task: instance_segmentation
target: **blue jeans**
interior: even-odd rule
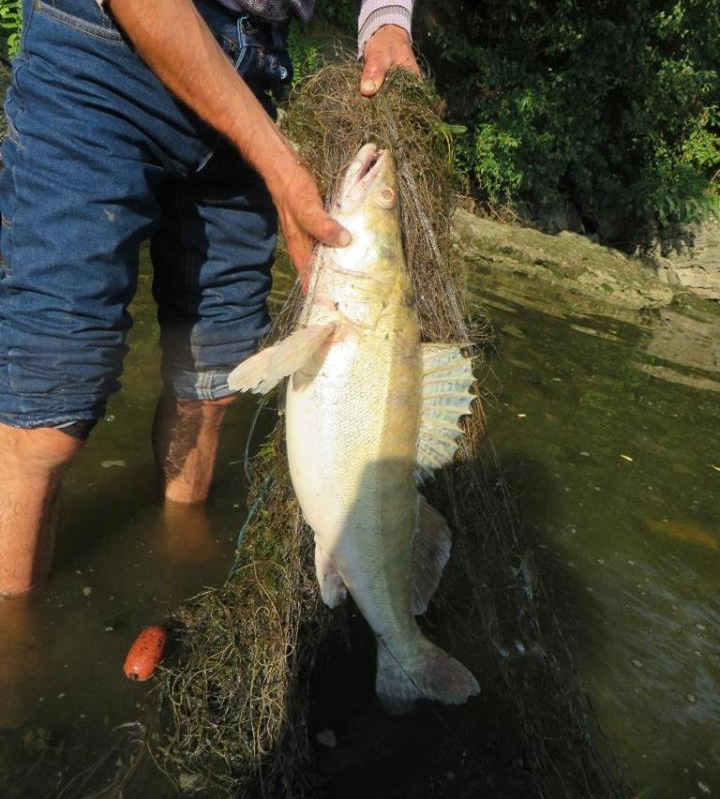
[[[26,0],[22,51],[13,63],[13,76],[5,107],[10,132],[2,146],[3,169],[0,175],[1,246],[0,283],[0,422],[19,427],[46,427],[101,418],[108,396],[119,388],[126,334],[132,323],[127,309],[137,287],[139,245],[150,238],[166,389],[179,398],[216,399],[228,395],[227,374],[253,351],[270,326],[265,302],[271,285],[270,271],[276,239],[276,214],[264,183],[223,138],[174,98],[145,65],[122,33],[93,0]],[[284,27],[238,17],[212,0],[197,0],[196,5],[229,58],[271,115],[275,111],[269,93],[290,80]]]

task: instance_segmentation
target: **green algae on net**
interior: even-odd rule
[[[453,796],[474,795],[481,789],[501,790],[503,795],[565,799],[630,795],[594,721],[574,674],[570,652],[533,564],[492,450],[481,443],[485,420],[477,402],[458,453],[427,490],[433,503],[444,511],[454,531],[453,555],[427,619],[436,640],[458,654],[479,677],[485,690],[481,699],[463,707],[424,709],[409,726],[386,729],[365,671],[372,654],[353,629],[352,614],[345,609],[329,613],[320,602],[312,562],[312,535],[304,526],[287,474],[282,418],[251,464],[252,484],[248,505],[255,510],[246,525],[233,569],[224,586],[206,591],[177,610],[176,617],[182,628],[182,653],[177,664],[164,673],[159,689],[164,729],[155,751],[170,777],[230,795],[316,797],[323,784],[340,778],[347,795],[350,777],[362,765],[365,791],[370,767],[377,769],[384,796],[410,785],[422,796],[444,795],[440,783],[453,774]],[[282,124],[331,197],[342,170],[363,142],[371,140],[391,150],[398,161],[404,245],[425,341],[471,341],[466,315],[463,266],[450,258],[449,229],[453,206],[452,143],[442,116],[442,103],[430,84],[399,70],[392,73],[377,97],[370,102],[358,94],[359,66],[351,62],[326,66],[298,86],[286,109]],[[319,757],[313,745],[312,724],[326,711],[367,737],[381,734],[383,745],[372,750],[362,740],[335,757]],[[276,318],[275,334],[291,330],[301,301],[295,288]]]

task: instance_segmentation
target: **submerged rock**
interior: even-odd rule
[[[577,312],[602,313],[604,309],[615,317],[621,309],[646,310],[667,306],[678,289],[689,291],[705,299],[720,300],[720,223],[712,221],[692,229],[676,244],[677,250],[657,256],[650,261],[627,255],[611,247],[601,245],[580,234],[581,228],[567,224],[580,232],[564,230],[551,234],[527,227],[502,223],[479,216],[462,207],[456,211],[453,219],[456,245],[462,255],[484,267],[495,281],[514,280],[523,276],[580,296]]]
[[[710,222],[691,230],[689,240],[680,252],[657,258],[660,279],[669,284],[683,287],[704,298],[716,300],[720,299],[720,223]]]
[[[337,738],[335,732],[330,729],[326,729],[317,733],[315,737],[318,743],[326,747],[334,749],[337,745]]]
[[[511,297],[519,291],[518,284],[524,280],[537,282],[536,302],[543,311],[550,312],[563,296],[554,314],[605,314],[619,318],[634,316],[639,312],[662,308],[673,302],[674,290],[658,278],[658,271],[653,265],[596,243],[581,235],[565,231],[553,236],[530,228],[504,224],[458,209],[453,218],[456,248],[461,256],[473,263],[501,293]],[[521,291],[526,300],[530,293],[525,286]]]

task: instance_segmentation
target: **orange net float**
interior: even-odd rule
[[[167,631],[162,626],[154,625],[143,629],[133,642],[126,657],[123,668],[126,678],[136,681],[146,681],[152,676],[158,664],[162,661],[167,641]]]

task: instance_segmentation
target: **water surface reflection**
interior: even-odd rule
[[[643,798],[668,799],[715,794],[720,790],[720,598],[717,591],[720,566],[720,525],[716,503],[720,482],[720,350],[720,320],[712,306],[665,311],[638,318],[638,324],[590,317],[575,317],[557,304],[549,314],[536,299],[522,304],[519,291],[511,298],[485,293],[477,280],[472,291],[498,332],[487,380],[494,396],[489,413],[489,429],[512,485],[523,521],[548,576],[572,568],[580,592],[555,579],[552,587],[576,650],[581,677],[612,743]]]

